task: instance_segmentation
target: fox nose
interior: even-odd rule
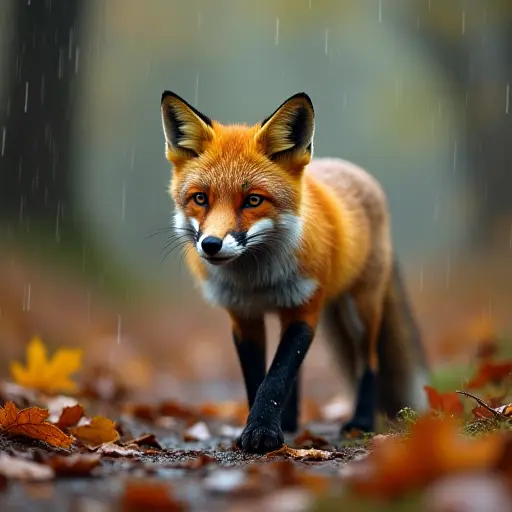
[[[208,236],[201,242],[201,246],[203,250],[208,256],[212,256],[219,252],[222,246],[223,242],[220,238],[213,236]]]

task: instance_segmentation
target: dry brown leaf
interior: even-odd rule
[[[57,476],[64,477],[80,477],[89,476],[94,468],[100,464],[100,456],[96,454],[76,454],[68,456],[63,456],[57,455],[52,457],[46,462],[54,471]]]
[[[306,429],[294,438],[294,444],[302,447],[307,446],[315,448],[320,448],[324,447],[329,446],[330,443],[324,438],[313,433],[310,430]]]
[[[206,454],[203,454],[198,457],[176,464],[171,465],[173,468],[186,469],[192,469],[196,470],[211,464],[216,464],[217,460],[213,457]]]
[[[287,445],[283,445],[280,449],[268,453],[265,457],[269,457],[282,456],[291,457],[297,460],[328,460],[334,458],[333,453],[328,451],[320,450],[312,448],[313,449],[297,449],[291,448]]]
[[[12,435],[23,435],[35,439],[44,441],[54,446],[65,448],[69,447],[72,443],[72,438],[68,436],[56,426],[46,421],[49,415],[49,411],[45,409],[41,409],[37,407],[30,407],[25,409],[19,410],[13,402],[7,402],[3,408],[0,407],[0,429]]]
[[[84,409],[82,405],[78,404],[71,407],[65,407],[62,412],[59,419],[56,424],[60,429],[68,428],[73,426],[77,424],[84,415]]]
[[[45,465],[34,462],[21,458],[13,457],[4,453],[0,453],[0,474],[9,479],[15,479],[31,481],[44,481],[53,479],[55,476],[53,469]]]
[[[124,494],[121,500],[121,511],[126,512],[139,512],[144,510],[172,512],[183,512],[186,508],[172,496],[170,485],[165,483],[149,481],[131,481],[126,484]]]
[[[81,426],[69,428],[69,430],[75,437],[88,446],[93,447],[97,447],[105,443],[114,442],[119,439],[119,434],[115,427],[115,423],[111,420],[102,416],[94,416],[89,424]]]
[[[76,390],[76,385],[74,381],[70,379],[70,375],[76,372],[80,369],[82,360],[82,349],[66,349],[62,348],[57,350],[52,358],[48,359],[45,344],[37,337],[32,339],[27,348],[27,364],[26,369],[18,362],[11,363],[10,368],[15,382],[22,386],[47,392],[52,393],[59,391],[64,391],[71,392]]]
[[[186,421],[187,423],[192,424],[200,420],[200,416],[198,412],[192,408],[183,405],[176,402],[169,401],[161,404],[158,409],[158,414],[162,416],[166,416],[181,419]]]
[[[137,438],[124,442],[123,446],[131,445],[132,444],[142,447],[149,447],[154,448],[158,450],[162,450],[162,447],[156,438],[155,434],[145,434]]]
[[[104,443],[98,447],[95,451],[97,453],[113,457],[131,457],[143,455],[146,452],[141,449],[136,445],[120,446],[116,444],[112,443]]]
[[[394,436],[381,442],[364,461],[352,463],[365,470],[355,472],[349,479],[354,490],[362,495],[389,498],[397,497],[425,485],[442,476],[459,472],[484,470],[495,466],[503,450],[503,438],[498,432],[473,438],[462,438],[459,424],[454,418],[444,417],[424,416],[410,427],[410,436],[406,438]]]
[[[427,395],[430,407],[432,410],[456,416],[461,416],[464,412],[464,408],[459,395],[455,392],[441,393],[431,386],[426,385],[424,388]]]
[[[207,417],[217,418],[226,421],[232,422],[238,425],[245,425],[249,412],[248,407],[246,402],[225,401],[223,402],[218,402],[214,403],[210,402],[205,403],[199,406],[198,411],[199,414]]]
[[[478,369],[477,373],[465,386],[466,389],[472,389],[481,388],[489,384],[500,384],[512,374],[512,361],[498,362],[493,362],[486,360],[484,360]]]

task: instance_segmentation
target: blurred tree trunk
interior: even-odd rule
[[[80,59],[78,42],[80,30],[80,22],[84,16],[86,0],[13,0],[11,10],[12,37],[9,43],[10,54],[6,69],[7,83],[0,113],[0,211],[6,218],[20,223],[49,222],[58,223],[64,208],[70,207],[71,189],[71,142],[74,113],[76,82],[76,70]]]
[[[408,17],[406,25],[416,38],[419,32],[424,43],[449,80],[454,96],[466,103],[466,138],[465,142],[468,170],[467,181],[476,211],[477,220],[472,226],[470,245],[475,248],[482,248],[491,244],[508,247],[512,228],[512,202],[510,192],[512,188],[512,70],[512,4],[498,0],[475,4],[464,0],[456,2],[427,2],[419,0],[415,8],[407,11]]]

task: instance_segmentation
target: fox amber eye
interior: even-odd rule
[[[258,195],[252,194],[254,195],[250,195],[246,198],[243,206],[247,208],[253,208],[259,206],[263,201],[263,197]]]
[[[206,206],[207,204],[207,198],[206,194],[202,193],[196,193],[193,197],[193,199],[196,204],[200,206]]]

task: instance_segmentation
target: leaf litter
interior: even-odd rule
[[[489,485],[490,478],[508,493],[512,492],[512,405],[507,402],[511,362],[494,360],[497,354],[490,343],[478,355],[481,364],[464,388],[484,393],[485,399],[466,391],[442,392],[431,386],[425,388],[431,411],[422,415],[404,411],[391,430],[355,442],[339,441],[338,425],[333,425],[332,434],[318,434],[313,426],[290,438],[280,449],[262,456],[245,454],[236,447],[236,434],[248,414],[245,405],[236,402],[210,403],[193,406],[170,400],[155,404],[119,402],[113,406],[108,402],[115,393],[94,394],[84,391],[84,383],[72,379],[80,364],[65,362],[73,349],[58,349],[49,360],[43,343],[37,339],[27,348],[27,367],[11,366],[16,383],[4,383],[2,395],[11,397],[0,410],[0,449],[0,490],[12,481],[48,481],[89,477],[91,482],[114,478],[121,486],[121,493],[102,497],[120,510],[224,510],[225,501],[244,504],[242,508],[251,511],[249,499],[262,500],[268,510],[279,510],[278,503],[303,511],[316,502],[337,508],[356,501],[379,504],[401,500],[405,496],[434,496],[441,504],[440,491],[454,481],[461,485],[474,479],[476,485]],[[112,419],[96,412],[106,407],[113,411]],[[53,375],[58,385],[50,385],[47,375]],[[478,407],[469,408],[471,399],[478,401]],[[55,395],[67,388],[68,395]],[[195,449],[186,449],[190,443],[196,444]]]

